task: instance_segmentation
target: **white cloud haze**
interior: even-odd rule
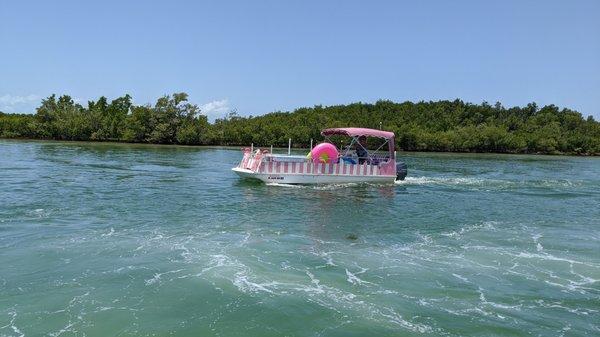
[[[41,100],[40,96],[32,94],[24,96],[6,94],[1,96],[0,97],[0,111],[12,113],[17,112],[24,112],[22,113],[34,112],[35,108]]]
[[[228,99],[223,99],[221,100],[216,100],[199,106],[201,113],[207,116],[210,121],[214,121],[216,119],[224,116],[231,111]]]

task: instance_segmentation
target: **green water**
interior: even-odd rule
[[[0,141],[0,336],[400,336],[421,335],[600,336],[600,158],[488,155],[434,154],[403,154],[410,171],[407,181],[393,185],[352,185],[311,187],[271,186],[240,180],[229,170],[242,157],[238,150],[101,144]]]

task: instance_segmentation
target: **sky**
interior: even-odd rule
[[[506,107],[536,102],[539,106],[554,104],[600,118],[600,1],[513,1],[307,1],[54,1],[0,0],[0,112],[34,112],[41,99],[52,94],[68,94],[83,104],[102,95],[111,99],[129,93],[137,104],[153,103],[161,95],[184,91],[212,120],[233,110],[242,115],[258,115],[279,110],[285,111],[305,106],[342,104],[357,102],[457,99],[475,103],[500,101]]]

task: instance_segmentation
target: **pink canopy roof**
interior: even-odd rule
[[[373,129],[349,127],[350,128],[331,128],[322,130],[321,134],[324,136],[337,135],[344,135],[352,137],[366,136],[369,137],[377,137],[387,139],[394,139],[394,133],[392,132]]]

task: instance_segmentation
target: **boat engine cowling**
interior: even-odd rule
[[[403,162],[397,162],[396,165],[396,180],[404,180],[407,175],[407,165]]]

